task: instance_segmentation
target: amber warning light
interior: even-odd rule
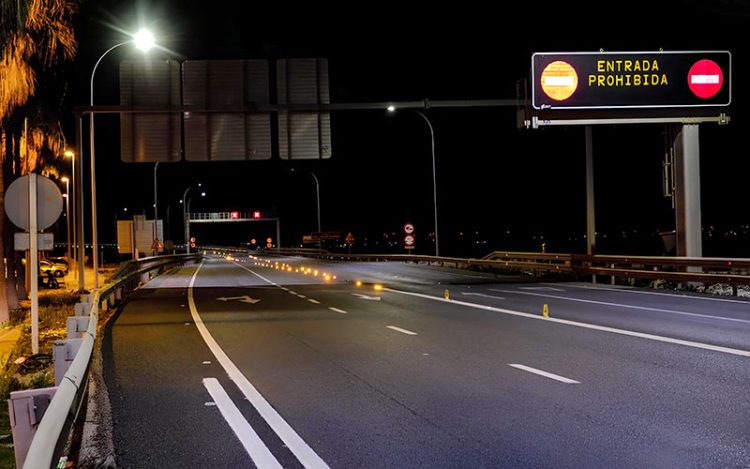
[[[596,52],[536,53],[532,55],[532,104],[535,109],[545,110],[564,109],[660,108],[719,107],[731,105],[731,54],[727,51],[679,51],[675,52]]]

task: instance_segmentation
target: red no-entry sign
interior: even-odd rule
[[[724,79],[723,73],[721,68],[715,61],[704,59],[695,63],[690,69],[688,75],[688,84],[691,91],[700,98],[707,99],[716,95],[722,87]]]

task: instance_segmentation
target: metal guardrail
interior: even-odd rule
[[[55,394],[37,428],[22,467],[26,469],[55,468],[67,443],[70,430],[75,422],[86,392],[88,380],[88,373],[95,344],[100,306],[106,302],[106,306],[122,298],[127,293],[137,287],[145,274],[150,278],[151,272],[184,263],[198,261],[202,258],[200,254],[184,254],[180,255],[151,257],[125,263],[114,273],[103,287],[91,295],[87,295],[91,303],[91,310],[86,331],[79,350],[60,383]]]
[[[480,259],[413,255],[403,254],[354,254],[336,253],[315,249],[269,249],[262,251],[267,254],[301,256],[332,260],[362,261],[366,262],[395,261],[422,263],[460,268],[485,268],[522,271],[565,273],[577,276],[596,275],[630,279],[663,280],[682,282],[695,282],[707,284],[726,283],[733,285],[750,285],[750,259],[736,258],[711,258],[648,256],[585,255],[558,253],[540,253],[495,251]]]

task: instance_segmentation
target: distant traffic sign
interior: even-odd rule
[[[410,234],[414,233],[415,228],[414,227],[411,223],[408,223],[404,225],[404,231],[406,234]]]
[[[414,235],[409,234],[405,236],[404,241],[405,249],[414,249],[415,245],[415,239]]]
[[[536,109],[584,109],[718,107],[728,106],[731,102],[731,54],[727,51],[678,51],[674,52],[598,52],[536,53],[532,55],[532,106]]]

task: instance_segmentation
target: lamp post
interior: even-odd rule
[[[73,191],[68,196],[68,203],[73,206],[73,213],[68,212],[68,218],[70,219],[72,214],[72,220],[70,220],[72,227],[72,249],[68,249],[68,254],[69,262],[73,263],[77,263],[76,249],[77,243],[76,241],[77,237],[77,208],[75,195],[76,193],[76,170],[75,153],[70,150],[65,150],[64,156],[71,159],[71,184]],[[71,233],[69,230],[68,237],[68,244],[71,245]],[[74,268],[77,281],[79,276],[78,269]]]
[[[188,192],[195,186],[188,186],[185,190],[182,197],[181,202],[183,206],[184,239],[187,253],[190,253],[190,237],[189,212],[189,199],[187,198]],[[196,187],[202,187],[202,183],[198,183]],[[201,192],[201,196],[205,196],[205,192]]]
[[[317,229],[319,233],[322,231],[321,224],[321,215],[320,192],[320,188],[319,179],[313,171],[310,171],[310,175],[311,174],[316,184],[316,193],[317,215]],[[296,168],[291,168],[291,171],[294,172]]]
[[[156,239],[158,238],[157,225],[158,220],[157,197],[157,170],[160,162],[156,162],[154,166],[153,183],[154,181],[154,202],[153,206],[154,212],[153,233],[152,246],[154,246],[154,250],[153,255],[157,255],[158,253],[156,249]]]
[[[98,277],[98,249],[96,195],[95,151],[94,126],[94,113],[90,113],[90,149],[91,171],[91,190],[92,244],[92,256],[94,275],[94,288],[98,288],[99,284]],[[99,58],[96,62],[91,73],[90,84],[90,106],[94,107],[94,81],[95,73],[100,63],[108,53],[121,46],[132,43],[139,49],[145,52],[154,46],[154,37],[148,30],[141,30],[129,40],[121,42],[107,49]]]
[[[67,229],[66,233],[67,249],[67,257],[69,265],[71,261],[71,233],[70,210],[69,211],[70,203],[69,178],[64,177],[60,180],[65,183],[65,213]]]
[[[433,125],[426,115],[422,112],[415,109],[411,109],[416,113],[426,122],[430,131],[431,141],[432,164],[433,186],[434,218],[435,240],[435,256],[439,256],[438,220],[437,198],[436,177],[435,139]],[[396,107],[391,105],[387,109],[388,113],[393,113],[396,111]]]

